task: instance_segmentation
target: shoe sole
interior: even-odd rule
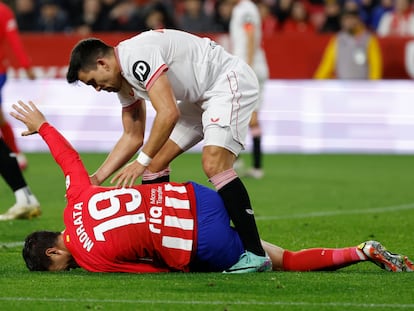
[[[38,207],[28,210],[16,215],[10,215],[10,216],[6,214],[0,215],[0,220],[5,220],[24,219],[29,219],[29,220],[33,218],[38,217],[41,215],[41,209]]]
[[[381,243],[377,242],[371,242],[370,245],[371,245],[369,255],[363,251],[366,256],[377,265],[382,268],[388,271],[393,272],[401,272],[405,270],[404,257],[398,254],[394,254],[388,251]],[[363,249],[367,243],[365,243]]]
[[[22,214],[18,215],[16,219],[29,219],[29,220],[33,218],[38,217],[41,215],[41,209],[38,207],[34,208],[36,209],[32,209]]]

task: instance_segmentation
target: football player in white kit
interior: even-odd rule
[[[263,99],[263,87],[269,75],[267,62],[264,51],[261,46],[262,36],[261,16],[255,3],[250,0],[229,0],[235,3],[232,13],[230,24],[230,34],[232,50],[233,54],[241,58],[252,67],[257,76],[259,83],[259,97],[252,115],[249,126],[253,142],[252,158],[253,162],[253,167],[246,172],[247,176],[259,179],[263,176],[261,142],[261,130],[258,118],[258,112]]]
[[[228,53],[219,45],[207,38],[201,38],[178,30],[157,30],[145,32],[121,42],[115,47],[108,46],[100,40],[91,38],[80,41],[72,51],[66,81],[73,83],[79,80],[99,91],[116,92],[122,105],[123,134],[104,162],[91,177],[92,183],[99,185],[128,161],[141,148],[136,161],[132,161],[113,177],[111,182],[116,182],[118,186],[131,186],[138,177],[142,175],[143,183],[164,182],[169,180],[169,163],[176,157],[203,139],[202,164],[204,172],[220,194],[246,250],[238,262],[226,272],[244,272],[269,271],[272,263],[262,248],[248,194],[242,182],[233,168],[234,161],[243,148],[249,122],[258,97],[258,83],[255,73],[243,60]],[[149,136],[144,145],[145,115],[145,100],[149,100],[156,111],[156,115]]]

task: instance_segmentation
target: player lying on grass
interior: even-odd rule
[[[213,190],[192,182],[184,183],[167,182],[158,184],[136,185],[129,188],[101,187],[91,184],[88,174],[78,154],[66,139],[53,127],[48,123],[43,115],[31,101],[27,104],[19,101],[19,105],[13,105],[15,111],[10,114],[28,127],[23,136],[39,133],[48,145],[53,156],[62,169],[66,179],[66,191],[67,205],[64,211],[64,223],[66,227],[63,232],[40,231],[30,234],[25,241],[23,256],[29,270],[60,271],[80,267],[92,272],[126,272],[137,273],[183,271],[222,271],[236,263],[245,251],[237,233],[230,225],[230,220],[220,196]],[[270,256],[274,270],[297,271],[332,270],[368,260],[389,271],[413,271],[413,264],[407,257],[389,252],[377,241],[368,241],[354,247],[331,249],[326,248],[310,249],[293,252],[263,241],[263,247]]]

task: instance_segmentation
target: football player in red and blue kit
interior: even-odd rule
[[[159,184],[136,185],[128,188],[104,187],[91,184],[88,174],[77,152],[70,144],[53,126],[48,123],[43,115],[31,101],[27,104],[19,101],[19,105],[13,105],[14,111],[11,115],[26,124],[28,130],[21,135],[30,135],[38,132],[48,145],[53,156],[62,169],[65,176],[67,205],[64,211],[65,229],[61,232],[40,231],[30,234],[25,241],[23,256],[29,270],[57,271],[80,267],[92,272],[119,272],[142,273],[180,271],[184,272],[197,271],[222,271],[236,263],[244,250],[243,245],[236,231],[230,227],[230,220],[219,194],[208,188],[191,182],[185,183],[168,182]],[[364,242],[358,246],[336,249],[318,248],[292,252],[263,241],[263,247],[272,259],[273,270],[301,271],[322,270],[331,270],[364,261],[369,260],[390,271],[413,271],[413,264],[407,257],[387,251],[379,242],[373,241]]]
[[[7,79],[6,54],[6,50],[2,47],[10,47],[13,54],[21,67],[25,69],[28,78],[32,79],[36,78],[31,67],[31,61],[24,49],[24,48],[19,36],[18,27],[13,11],[4,3],[0,2],[0,133],[11,151],[16,154],[20,168],[24,169],[27,165],[27,160],[22,152],[21,153],[16,143],[13,131],[11,126],[6,119],[1,108],[2,100],[1,91]]]

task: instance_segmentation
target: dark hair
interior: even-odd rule
[[[37,231],[32,233],[26,237],[22,253],[24,259],[27,267],[31,271],[48,271],[51,264],[50,257],[45,254],[47,249],[55,246],[57,241],[57,237],[61,234],[60,232],[42,231]]]
[[[97,65],[96,60],[101,57],[107,55],[112,48],[99,39],[93,38],[89,38],[80,41],[76,44],[71,53],[69,66],[68,71],[66,77],[68,83],[73,83],[79,80],[78,76],[79,70],[90,70],[95,69]]]

